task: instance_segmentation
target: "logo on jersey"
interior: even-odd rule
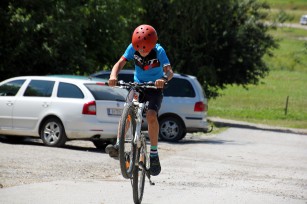
[[[153,68],[160,67],[160,62],[157,58],[157,54],[155,50],[152,50],[146,57],[142,57],[139,52],[135,52],[134,57],[135,64],[140,67],[144,70],[148,70]]]

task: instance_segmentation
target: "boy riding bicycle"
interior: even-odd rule
[[[124,54],[113,67],[109,79],[109,86],[115,86],[117,82],[117,77],[119,72],[125,65],[127,61],[134,60],[135,68],[134,81],[139,83],[148,82],[155,82],[155,86],[159,89],[147,89],[144,94],[140,98],[140,102],[149,102],[146,117],[148,124],[148,132],[151,146],[150,151],[150,175],[156,176],[160,173],[161,169],[157,148],[158,144],[159,127],[158,118],[157,118],[163,97],[163,89],[165,83],[172,79],[173,73],[170,63],[163,47],[159,44],[157,44],[158,37],[155,29],[149,25],[139,25],[134,31],[132,37],[132,43],[127,48]],[[118,139],[116,145],[108,145],[106,148],[106,152],[112,157],[118,157]]]

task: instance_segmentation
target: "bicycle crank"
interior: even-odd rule
[[[148,169],[144,166],[143,162],[140,162],[139,165],[141,168],[141,169],[145,169],[145,172],[150,184],[151,185],[155,185],[155,183],[151,181],[151,177],[149,169]]]

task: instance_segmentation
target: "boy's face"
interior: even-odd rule
[[[140,51],[139,52],[142,57],[146,57],[150,52],[146,52]]]

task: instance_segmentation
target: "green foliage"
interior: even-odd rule
[[[216,99],[211,99],[209,102],[209,116],[213,116],[232,119],[247,121],[271,125],[275,125],[294,128],[307,128],[307,109],[305,108],[307,105],[307,72],[303,72],[293,71],[291,72],[283,70],[276,70],[270,72],[269,76],[262,81],[264,82],[257,86],[250,85],[245,89],[241,87],[234,86],[230,86],[225,90],[220,93],[224,96]],[[285,115],[286,102],[288,95],[289,96],[288,111]]]
[[[291,15],[284,11],[285,10],[280,10],[275,16],[273,20],[274,20],[274,22],[280,23],[284,23],[290,21],[292,21],[294,18],[295,17]]]
[[[274,50],[273,57],[264,56],[264,60],[270,68],[270,74],[262,82],[259,86],[248,85],[246,89],[236,86],[228,86],[226,90],[219,92],[223,96],[213,100],[212,98],[209,102],[209,116],[216,116],[226,118],[279,126],[294,128],[306,128],[307,126],[307,96],[307,57],[307,30],[281,27],[269,32],[278,40],[280,47]],[[289,95],[288,111],[285,115],[286,101]]]
[[[279,9],[283,9],[300,10],[307,10],[307,7],[306,0],[263,0],[265,1],[271,5],[273,7]]]
[[[218,95],[218,90],[224,88],[229,84],[237,84],[245,86],[249,84],[257,84],[259,80],[267,74],[268,69],[262,58],[265,53],[269,53],[276,45],[274,40],[268,32],[268,27],[262,23],[267,14],[268,5],[254,0],[158,0],[154,1],[138,0],[128,0],[124,3],[119,0],[99,0],[77,1],[53,0],[48,1],[30,0],[25,1],[3,0],[0,4],[0,14],[1,25],[0,62],[1,80],[18,75],[73,74],[86,75],[102,69],[111,69],[112,65],[116,62],[131,40],[131,34],[134,28],[141,23],[151,24],[157,29],[160,43],[165,47],[175,71],[188,74],[196,75],[210,98]]]
[[[263,0],[266,1],[271,7],[269,14],[270,13],[267,19],[267,21],[281,23],[299,23],[301,16],[306,14],[307,12],[307,4],[306,0]]]
[[[28,0],[26,1],[2,1],[0,9],[1,31],[0,55],[1,59],[0,65],[1,79],[5,79],[17,75],[38,75],[66,73],[67,74],[88,74],[93,72],[106,66],[111,66],[130,40],[130,32],[133,27],[138,24],[138,6],[131,0],[122,5],[119,0],[102,0],[76,1],[54,0],[50,1]]]
[[[264,11],[270,7],[265,3],[260,3],[255,0],[247,0],[243,1],[239,0],[193,0],[189,1],[181,0],[171,1],[164,0],[160,0],[153,2],[143,1],[144,8],[152,8],[143,17],[144,21],[149,23],[158,28],[160,43],[165,47],[170,58],[175,71],[183,73],[196,75],[209,97],[214,97],[218,95],[217,90],[225,88],[229,84],[236,84],[245,86],[248,84],[257,84],[261,78],[267,75],[268,68],[262,59],[264,55],[277,46],[273,38],[268,32],[269,27],[262,23],[268,13]],[[162,13],[161,17],[157,14]]]
[[[279,49],[274,50],[274,56],[272,57],[265,56],[264,59],[267,63],[271,70],[281,70],[307,72],[307,30],[302,29],[288,28],[277,28],[279,29],[270,31],[271,34],[278,40],[279,44]]]

